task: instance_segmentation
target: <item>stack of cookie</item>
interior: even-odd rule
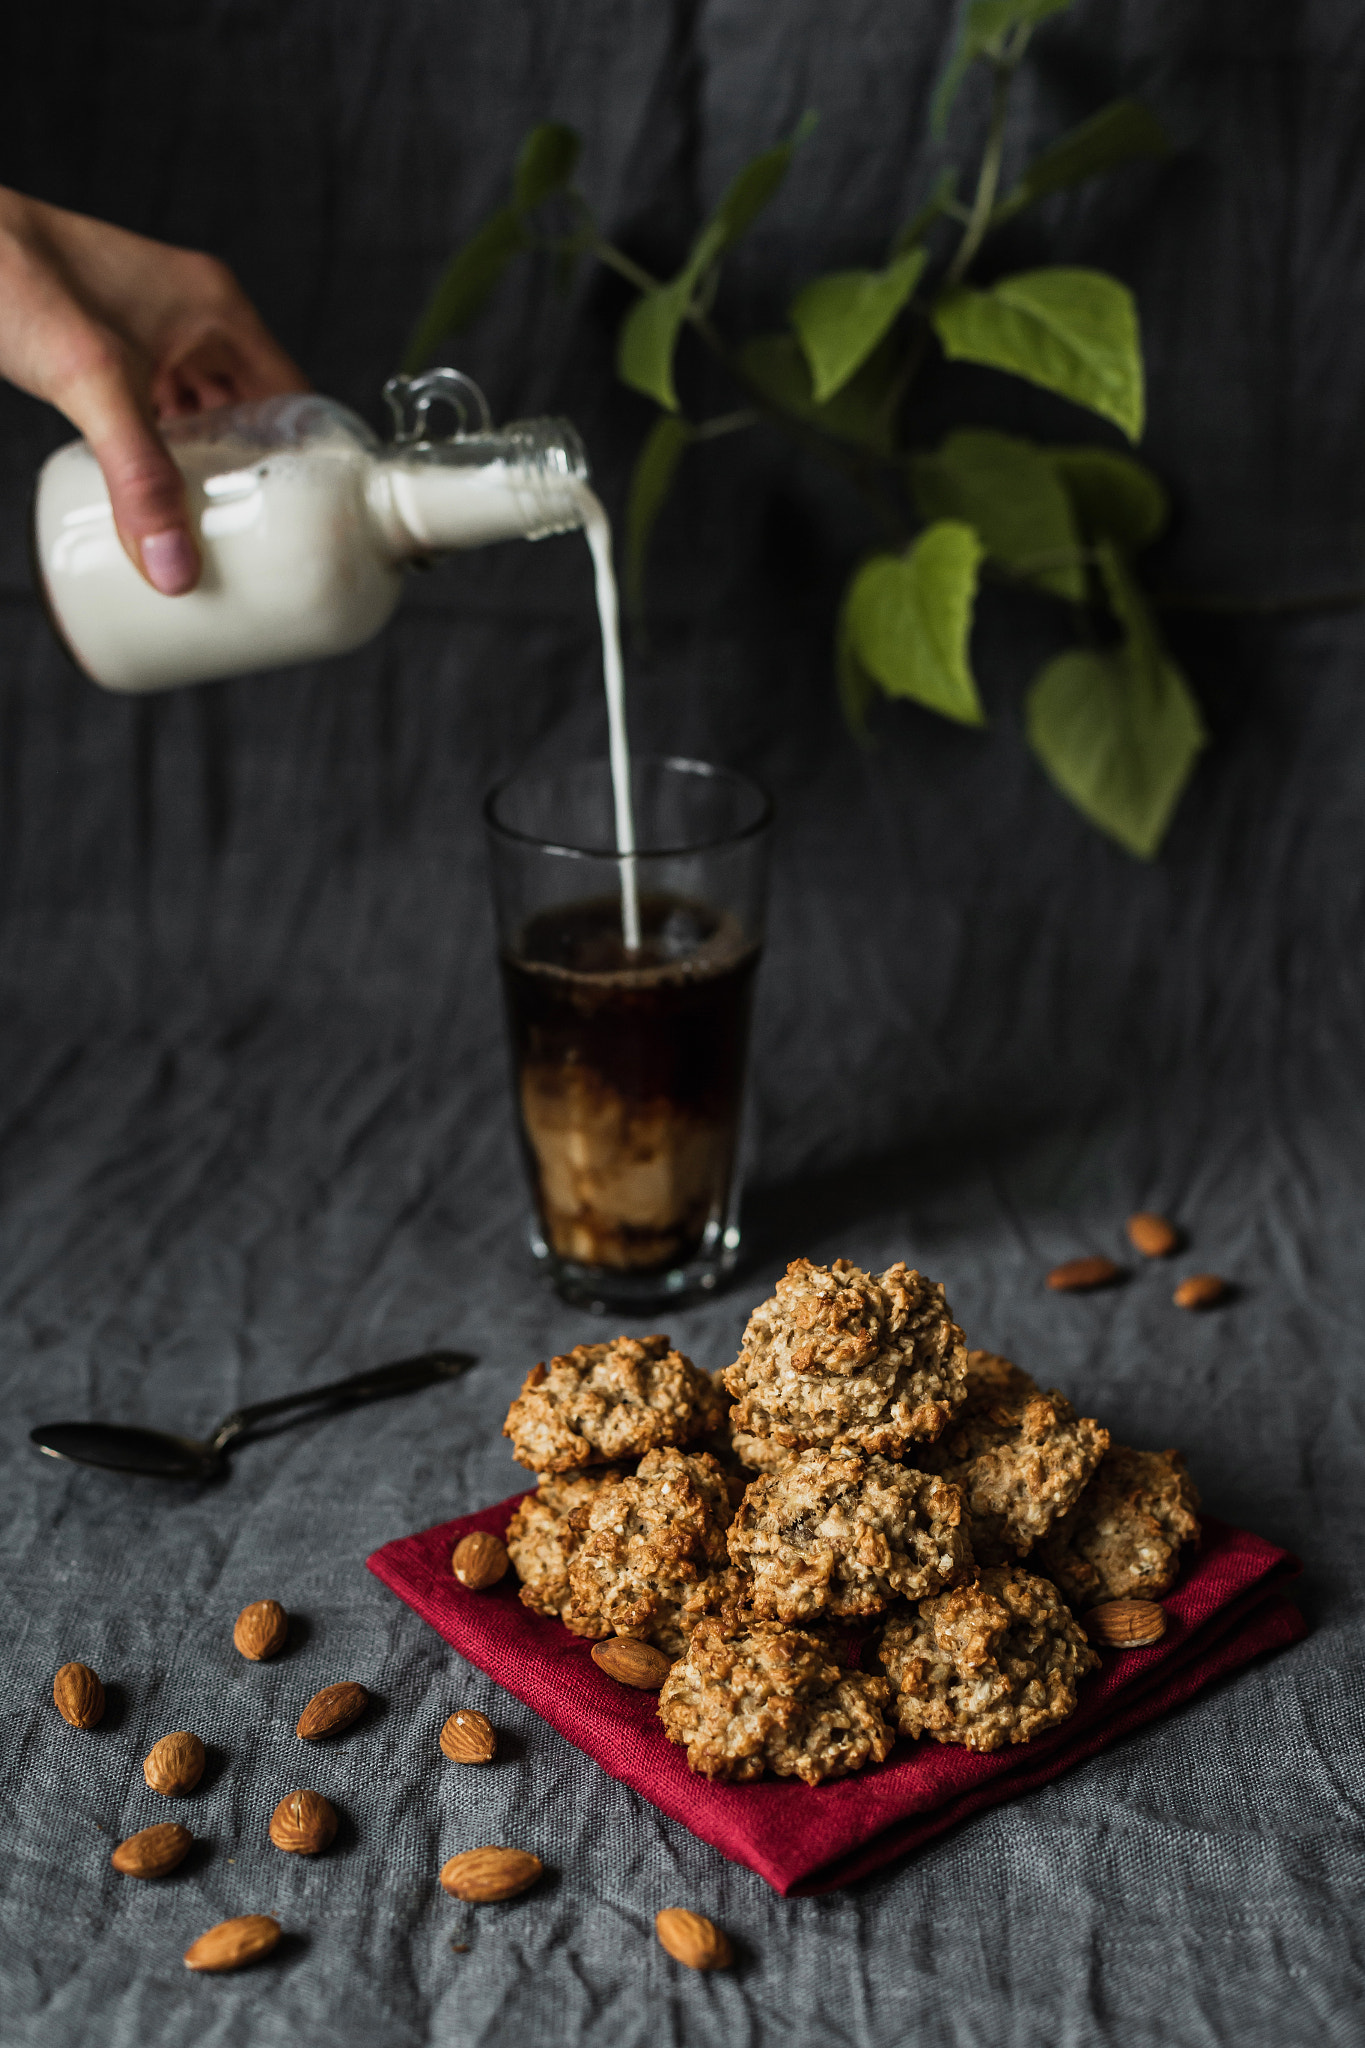
[[[769,1770],[814,1783],[883,1759],[898,1732],[986,1750],[1029,1739],[1074,1711],[1079,1681],[1098,1661],[1069,1606],[1168,1590],[1183,1544],[1198,1535],[1197,1499],[1178,1454],[1133,1452],[1001,1357],[968,1350],[938,1285],[898,1263],[877,1277],[840,1260],[826,1268],[798,1259],[749,1321],[738,1358],[717,1385],[659,1338],[583,1347],[532,1372],[507,1419],[516,1454],[540,1479],[513,1519],[507,1540],[526,1604],[586,1635],[626,1634],[652,1642],[676,1660],[659,1698],[664,1729],[705,1775],[743,1781]],[[883,1678],[850,1667],[848,1631],[875,1631]]]

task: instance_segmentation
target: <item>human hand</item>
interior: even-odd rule
[[[104,472],[118,534],[132,562],[153,586],[166,595],[181,595],[197,582],[201,564],[189,524],[182,477],[156,430],[156,423],[232,403],[310,388],[305,377],[274,340],[227,267],[210,256],[160,243],[0,187],[0,375],[61,410],[89,442]]]

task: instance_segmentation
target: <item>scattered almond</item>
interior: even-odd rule
[[[275,1846],[285,1852],[312,1856],[320,1853],[330,1845],[337,1831],[338,1818],[331,1804],[320,1794],[307,1790],[298,1790],[287,1795],[276,1807],[269,1826],[269,1836]]]
[[[1120,1276],[1122,1270],[1114,1261],[1102,1256],[1089,1256],[1071,1260],[1056,1267],[1047,1276],[1047,1286],[1054,1291],[1086,1291],[1110,1284]]]
[[[1179,1235],[1174,1225],[1166,1218],[1153,1212],[1137,1212],[1128,1219],[1127,1230],[1130,1241],[1143,1256],[1151,1258],[1167,1256],[1175,1250],[1179,1240]]]
[[[634,1639],[618,1637],[594,1645],[591,1654],[594,1662],[605,1674],[619,1683],[639,1689],[656,1692],[660,1690],[671,1668],[671,1660],[654,1646]]]
[[[296,1733],[300,1738],[312,1741],[332,1736],[348,1727],[363,1714],[369,1702],[369,1695],[363,1686],[354,1682],[340,1682],[320,1690],[306,1705],[297,1724]]]
[[[509,1556],[505,1545],[501,1539],[487,1532],[477,1531],[467,1535],[457,1544],[452,1555],[452,1571],[463,1586],[472,1591],[482,1591],[500,1581],[509,1568]]]
[[[694,1970],[725,1969],[733,1963],[733,1951],[728,1937],[706,1917],[682,1908],[669,1908],[659,1912],[655,1919],[656,1934],[663,1947],[675,1960]]]
[[[105,1712],[106,1703],[103,1685],[97,1674],[89,1667],[79,1662],[69,1662],[61,1667],[54,1677],[53,1698],[58,1711],[71,1726],[81,1729],[88,1729],[98,1724]]]
[[[1180,1283],[1173,1295],[1174,1304],[1184,1309],[1201,1309],[1213,1306],[1222,1300],[1228,1292],[1228,1284],[1222,1277],[1212,1274],[1202,1274],[1189,1277]]]
[[[184,1954],[185,1966],[195,1971],[218,1972],[234,1970],[259,1960],[274,1949],[282,1935],[279,1923],[270,1916],[253,1914],[241,1916],[220,1922],[200,1936]]]
[[[1144,1646],[1158,1641],[1165,1633],[1167,1624],[1164,1609],[1157,1602],[1135,1599],[1118,1599],[1098,1605],[1084,1616],[1084,1627],[1090,1640],[1121,1648]]]
[[[288,1635],[288,1616],[283,1607],[273,1599],[251,1602],[237,1617],[233,1633],[234,1645],[242,1656],[251,1661],[263,1661],[275,1656],[284,1648]]]
[[[157,1879],[169,1873],[181,1863],[192,1845],[193,1835],[180,1824],[166,1822],[143,1829],[121,1842],[112,1853],[111,1863],[120,1873],[142,1879]]]
[[[479,1903],[500,1901],[523,1893],[541,1877],[543,1867],[539,1858],[528,1852],[501,1847],[482,1847],[454,1856],[446,1862],[440,1873],[440,1883],[447,1892],[465,1901]]]
[[[497,1738],[492,1725],[484,1715],[474,1710],[459,1710],[450,1716],[443,1725],[439,1739],[441,1751],[450,1761],[466,1764],[483,1764],[492,1760],[496,1752]]]
[[[144,1761],[144,1776],[149,1787],[165,1796],[181,1796],[193,1790],[202,1776],[206,1762],[204,1745],[198,1736],[188,1731],[177,1731],[160,1738]]]

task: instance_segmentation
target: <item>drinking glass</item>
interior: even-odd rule
[[[737,771],[691,759],[642,757],[633,764],[631,781],[637,851],[625,858],[616,851],[612,782],[606,761],[522,771],[493,790],[485,805],[518,1122],[533,1201],[531,1248],[571,1303],[642,1311],[708,1294],[731,1272],[739,1252],[739,1136],[753,987],[762,945],[771,809],[766,793]]]

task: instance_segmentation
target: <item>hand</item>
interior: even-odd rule
[[[167,595],[183,594],[197,583],[200,567],[180,474],[155,428],[157,423],[222,405],[310,388],[304,376],[273,339],[227,267],[209,256],[159,243],[0,187],[0,375],[59,408],[89,442],[105,474],[118,533],[132,562],[155,588]]]

